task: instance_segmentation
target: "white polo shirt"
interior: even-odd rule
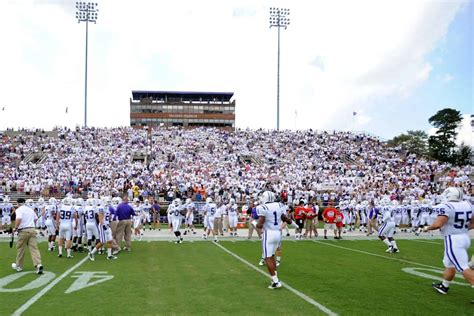
[[[24,205],[21,205],[16,211],[16,217],[17,219],[21,219],[21,222],[18,228],[19,229],[30,228],[34,228],[35,226],[35,220],[37,220],[37,216],[33,209]]]

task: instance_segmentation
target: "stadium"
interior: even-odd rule
[[[289,99],[283,92],[280,105],[280,32],[289,32],[290,10],[262,4],[272,32],[278,30],[277,108],[273,99],[274,91],[258,78],[268,66],[262,57],[250,74],[244,70],[246,50],[234,49],[189,37],[189,43],[182,43],[186,35],[177,27],[176,36],[164,35],[158,47],[165,50],[157,66],[143,48],[154,50],[154,34],[147,31],[153,14],[144,11],[141,18],[129,17],[135,22],[130,51],[124,55],[134,67],[128,82],[107,90],[115,78],[95,74],[87,84],[87,57],[84,83],[70,85],[84,93],[84,109],[79,95],[58,89],[43,99],[31,85],[32,102],[27,93],[0,99],[0,315],[87,314],[170,315],[222,314],[275,315],[473,315],[474,254],[470,245],[474,226],[473,154],[466,127],[472,140],[472,99],[465,95],[442,99],[468,105],[432,107],[424,111],[414,105],[401,116],[387,107],[377,107],[385,121],[364,125],[365,108],[338,108],[336,99],[324,109],[313,109],[311,94],[293,86],[310,86],[311,76],[302,73],[291,83],[282,77],[282,90],[294,93]],[[469,3],[454,0],[452,4],[427,2],[412,19],[447,18],[445,42],[450,42],[452,31],[465,24],[474,7]],[[77,18],[93,35],[100,6],[120,15],[109,2],[104,3],[76,2]],[[205,25],[195,24],[196,12],[205,13],[191,4],[189,12],[138,2],[139,9],[163,9],[175,18],[183,15],[196,29],[189,34],[215,33]],[[254,5],[245,8],[234,2],[217,8],[235,22],[252,21],[263,13]],[[24,8],[64,18],[73,4],[28,3]],[[414,102],[425,94],[405,84],[401,101],[390,92],[381,99],[387,103]],[[331,71],[331,54],[308,64],[322,73]],[[335,17],[334,8],[325,2],[316,6],[295,4],[299,12],[317,8]],[[103,29],[104,52],[120,37]],[[341,78],[333,73],[322,81],[343,81],[349,95],[349,72]],[[452,78],[433,76],[446,95]],[[15,4],[0,4],[0,9],[15,15],[23,11]],[[216,51],[236,58],[222,67]],[[139,90],[116,92],[131,83],[143,85]],[[370,76],[364,72],[354,89],[366,91],[361,82]],[[90,54],[99,60],[103,51],[92,45]],[[256,47],[264,39],[246,34]],[[126,68],[122,54],[113,68]],[[411,111],[423,119],[426,129],[419,128],[421,119],[411,117]],[[121,52],[105,53],[104,63]],[[239,67],[245,74],[245,84],[239,80]],[[180,56],[179,63],[173,62],[168,54]],[[137,55],[142,57],[145,67],[133,59]],[[451,10],[452,16],[432,13]],[[221,21],[223,30],[235,30]],[[210,58],[201,55],[207,45]],[[187,63],[195,54],[202,59]],[[192,90],[180,90],[187,82]],[[472,65],[472,56],[462,60]],[[325,86],[321,81],[310,89]],[[90,66],[110,70],[96,63]],[[175,75],[181,69],[186,78]],[[306,17],[292,10],[299,19]],[[45,107],[37,112],[36,103]],[[44,71],[45,80],[52,80]]]

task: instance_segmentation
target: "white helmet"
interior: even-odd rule
[[[49,204],[51,205],[55,205],[57,202],[57,200],[53,197],[52,196],[49,200]]]
[[[84,200],[82,198],[78,198],[77,200],[76,198],[76,205],[81,206],[85,205],[84,204]]]
[[[400,203],[396,200],[393,200],[392,203],[393,206],[398,206],[399,204]]]
[[[86,204],[89,206],[93,206],[94,204],[94,199],[90,198],[89,197],[86,201]]]
[[[191,204],[192,202],[193,201],[189,198],[186,199],[186,204]]]
[[[234,203],[235,205],[235,199],[233,198],[231,198],[229,203],[233,205]]]
[[[263,204],[276,201],[275,200],[275,196],[273,192],[269,191],[265,191],[261,194],[260,199],[261,203]]]
[[[149,205],[149,201],[150,200],[146,199],[144,200],[144,204],[148,206]]]
[[[67,197],[62,200],[62,204],[67,205],[71,205],[72,203],[71,198]]]
[[[44,200],[41,196],[38,200],[38,204],[41,205],[43,205],[45,201]]]
[[[5,196],[4,199],[5,204],[6,203],[10,202],[10,200],[8,196]]]
[[[459,202],[463,200],[463,192],[460,188],[454,187],[448,187],[441,195],[441,200],[445,202]]]
[[[27,199],[26,201],[26,205],[30,207],[33,207],[34,206],[34,202],[33,199]]]
[[[177,198],[174,200],[173,199],[173,203],[176,207],[177,206],[181,205],[181,199]]]
[[[213,201],[214,200],[210,197],[209,196],[206,200],[206,203],[212,203]]]
[[[139,203],[139,199],[138,198],[134,198],[133,201],[135,203]]]

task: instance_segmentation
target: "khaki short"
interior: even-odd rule
[[[329,230],[335,230],[336,228],[336,224],[334,223],[325,223],[324,225],[324,229]]]

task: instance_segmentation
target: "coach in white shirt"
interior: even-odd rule
[[[18,231],[18,240],[16,245],[17,251],[16,262],[12,264],[12,268],[19,272],[23,270],[23,264],[26,246],[30,249],[32,260],[38,274],[43,274],[43,267],[41,261],[41,257],[37,243],[37,234],[35,228],[35,224],[38,218],[33,209],[25,205],[24,204],[26,199],[20,198],[17,201],[19,207],[15,211],[16,216],[15,225],[15,231]]]

